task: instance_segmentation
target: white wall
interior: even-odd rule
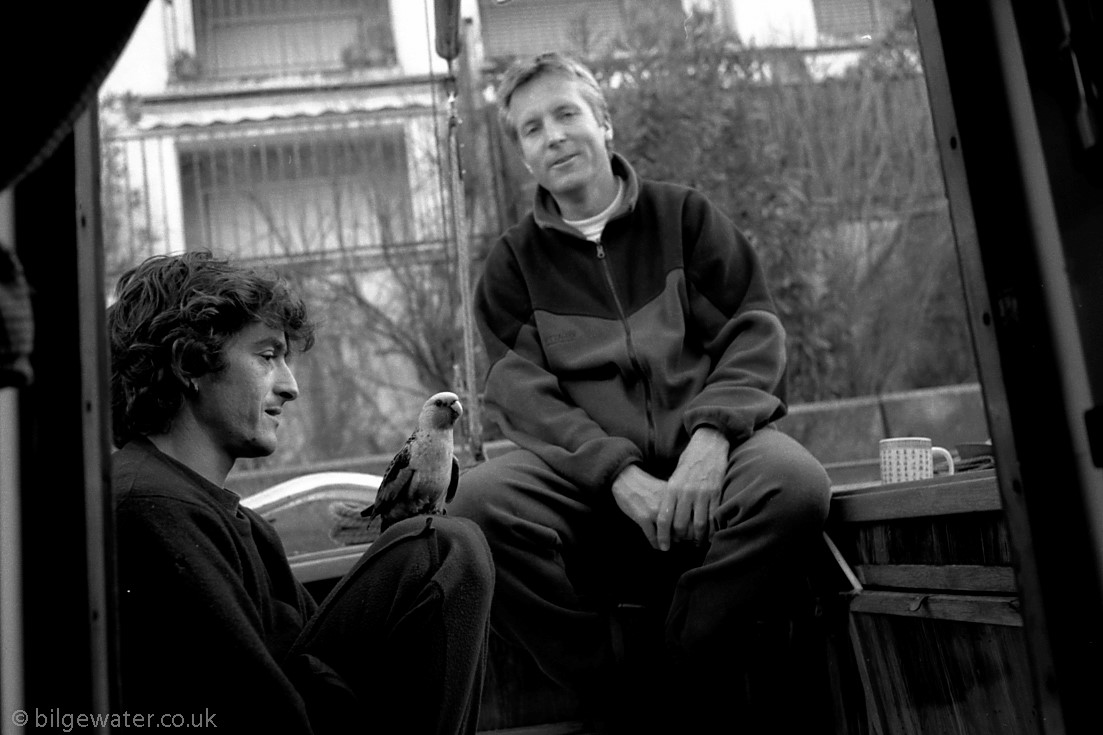
[[[735,30],[746,44],[756,46],[792,46],[804,47],[816,45],[817,35],[812,0],[727,0]]]
[[[167,90],[169,70],[168,35],[178,26],[190,19],[190,14],[166,10],[163,0],[150,0],[139,24],[112,71],[104,82],[103,91],[117,93],[129,91],[139,94],[153,94]],[[415,76],[446,72],[447,65],[435,52],[435,21],[433,0],[390,0],[390,9],[399,64],[403,73]],[[461,0],[461,18],[477,15],[477,0]],[[189,29],[176,28],[179,42],[187,37]]]
[[[427,75],[431,70],[435,75],[447,72],[447,63],[436,54],[435,35],[435,0],[390,0],[390,8],[400,69],[407,75]],[[461,26],[465,18],[473,19],[477,26],[478,7],[477,0],[457,0],[460,4],[459,15]]]
[[[168,54],[166,48],[166,32],[163,0],[150,0],[144,13],[123,52],[101,87],[103,92],[120,93],[128,91],[138,94],[150,94],[162,92],[168,87]]]
[[[391,0],[390,9],[399,66],[403,73],[411,76],[425,75],[432,71],[438,73],[446,71],[446,65],[432,50],[435,36],[433,10],[433,3],[407,0]]]

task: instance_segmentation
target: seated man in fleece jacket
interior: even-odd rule
[[[610,150],[614,132],[603,95],[590,70],[568,57],[554,53],[521,62],[507,72],[497,91],[501,122],[538,184],[533,211],[494,243],[476,290],[475,310],[490,362],[485,395],[489,413],[518,449],[466,471],[450,514],[476,519],[490,542],[498,572],[490,627],[507,642],[523,649],[549,678],[578,693],[596,719],[618,723],[609,706],[630,712],[625,728],[667,725],[677,731],[795,732],[804,707],[791,631],[795,614],[809,608],[808,571],[829,507],[829,480],[823,468],[804,448],[771,424],[785,414],[786,338],[755,254],[731,221],[695,189],[641,179],[626,159]],[[606,686],[619,658],[610,612],[626,602],[660,613],[666,653],[635,689],[615,694]]]
[[[217,727],[219,732],[266,733],[474,733],[477,727],[494,575],[489,549],[481,531],[470,520],[409,518],[384,532],[320,606],[292,574],[276,531],[222,486],[237,458],[266,456],[276,450],[283,406],[300,393],[289,364],[293,352],[310,348],[314,334],[303,304],[281,281],[196,252],[151,258],[122,276],[108,316],[112,355],[112,413],[117,451],[111,460],[116,506],[122,703],[128,711]]]

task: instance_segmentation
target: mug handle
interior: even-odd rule
[[[954,475],[954,462],[951,453],[945,448],[934,446],[931,450],[933,456],[940,456],[946,461],[948,468],[948,475]]]

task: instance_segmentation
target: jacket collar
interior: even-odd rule
[[[533,215],[536,223],[540,228],[556,229],[578,237],[582,236],[576,229],[566,224],[561,215],[553,197],[545,188],[538,186],[534,198]],[[614,175],[625,180],[624,197],[620,208],[610,217],[610,221],[620,217],[631,211],[635,207],[639,193],[639,179],[634,169],[624,157],[614,152],[611,156],[611,164]]]

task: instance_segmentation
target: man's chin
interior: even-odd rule
[[[585,188],[588,181],[587,177],[576,172],[572,172],[548,178],[545,188],[554,195],[559,195],[571,193]]]
[[[253,442],[243,447],[238,456],[239,459],[247,459],[267,457],[273,454],[277,447],[277,442],[274,441],[270,442]]]

